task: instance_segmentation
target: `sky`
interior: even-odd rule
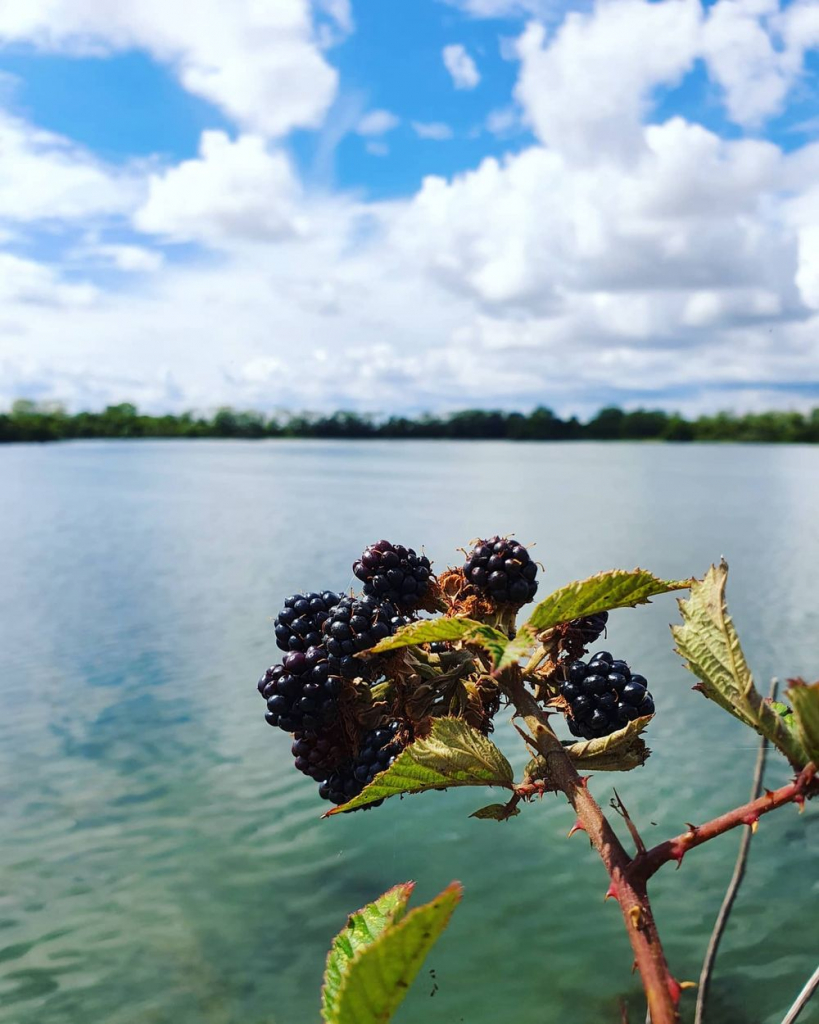
[[[236,408],[420,413],[472,407],[523,409],[544,403],[560,414],[588,415],[605,404],[698,412],[819,407],[819,0],[196,0],[4,0],[0,6],[0,408],[21,397],[64,403],[71,411],[130,400],[148,412]]]

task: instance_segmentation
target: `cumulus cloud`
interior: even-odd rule
[[[150,177],[147,200],[134,215],[134,226],[140,231],[165,236],[176,241],[200,240],[213,243],[247,240],[277,241],[298,235],[307,228],[300,207],[300,185],[287,156],[282,151],[273,150],[258,136],[244,135],[233,141],[222,131],[211,130],[202,133],[199,156]]]
[[[633,160],[643,146],[642,123],[653,87],[678,83],[698,55],[701,10],[699,0],[666,0],[662,4],[643,0],[622,0],[599,4],[591,14],[570,13],[552,38],[547,39],[543,25],[531,23],[517,44],[522,70],[514,93],[534,131],[545,144],[577,160],[597,161],[615,157],[625,161]]]
[[[325,58],[316,40],[309,0],[277,0],[273,3],[261,3],[256,0],[198,0],[194,14],[187,0],[142,0],[138,3],[123,3],[117,0],[6,0],[0,7],[0,42],[28,42],[42,51],[98,55],[138,48],[172,67],[184,88],[214,103],[245,128],[270,136],[282,135],[296,127],[317,128],[335,97],[338,74]],[[338,0],[323,5],[342,26],[350,21],[349,5]]]
[[[96,234],[67,274],[15,255],[0,266],[0,395],[11,399],[31,389],[78,404],[132,398],[150,408],[211,407],[222,402],[255,407],[398,409],[548,402],[561,412],[591,412],[601,392],[631,404],[641,401],[696,409],[767,403],[777,382],[817,380],[819,357],[819,143],[791,151],[754,137],[725,137],[679,116],[657,123],[651,101],[658,88],[672,87],[702,58],[736,119],[763,118],[798,80],[817,27],[814,2],[778,7],[766,0],[720,1],[706,12],[696,0],[607,0],[593,9],[570,14],[553,30],[530,24],[516,45],[520,63],[515,99],[536,138],[526,148],[452,176],[430,176],[407,198],[368,202],[356,195],[320,193],[301,181],[283,145],[258,132],[204,132],[197,158],[154,171],[136,187],[63,140],[50,137],[40,156],[51,161],[26,209],[32,219],[49,210],[118,216],[143,236]],[[122,269],[147,270],[166,240],[203,243],[220,256],[186,265],[169,258],[149,284],[112,292],[77,281],[77,261],[106,260]],[[747,59],[725,49],[728,37],[739,40],[758,85],[744,90],[739,73]],[[449,125],[412,122],[417,135],[448,138]],[[371,124],[362,144],[375,153],[386,144]],[[499,115],[492,123],[499,134],[513,128]],[[767,35],[774,55],[758,42],[757,26]],[[474,0],[485,11],[494,0]]]
[[[819,7],[810,0],[795,3],[781,10],[777,0],[720,0],[710,10],[703,29],[702,51],[710,74],[723,89],[727,113],[736,123],[754,127],[781,110],[788,94],[802,72],[805,52],[819,45]]]
[[[476,87],[480,81],[480,74],[474,61],[462,44],[451,44],[444,47],[442,53],[444,64],[451,76],[456,89],[470,90]]]
[[[136,172],[115,170],[63,137],[37,128],[22,120],[0,110],[0,220],[23,222],[49,219],[66,221],[127,212],[139,198],[141,186]]]

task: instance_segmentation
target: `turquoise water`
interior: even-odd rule
[[[723,553],[732,565],[728,597],[750,661],[763,688],[772,674],[818,676],[819,449],[802,447],[290,442],[97,442],[0,448],[0,807],[0,1019],[6,1024],[295,1024],[318,1021],[318,993],[326,948],[348,913],[399,880],[416,879],[418,899],[430,898],[454,877],[465,883],[465,899],[397,1017],[404,1024],[548,1024],[619,1020],[618,997],[627,997],[639,1022],[639,992],[616,906],[602,901],[605,875],[581,834],[567,840],[571,812],[552,796],[502,826],[467,817],[493,796],[490,791],[455,791],[390,802],[373,812],[324,821],[315,785],[290,768],[289,741],[266,725],[255,679],[277,657],[270,622],[283,595],[303,587],[348,587],[354,555],[381,535],[425,549],[440,569],[476,534],[514,531],[547,567],[541,592],[604,568],[643,566],[669,578],[701,573]],[[613,613],[606,646],[648,675],[659,709],[648,736],[655,753],[645,768],[622,776],[596,776],[592,791],[606,804],[613,782],[652,842],[745,799],[755,756],[755,739],[689,689],[692,681],[672,652],[668,625],[677,615],[673,596],[641,609]],[[776,1024],[817,962],[819,807],[799,816],[789,808],[762,821],[713,987],[713,1020],[722,1024]],[[712,921],[732,868],[738,834],[691,853],[678,874],[666,868],[652,883],[656,912],[672,966],[679,978],[696,978]],[[526,758],[507,723],[495,735],[519,770]],[[766,783],[781,784],[787,772],[774,756]],[[801,1021],[819,1022],[819,1000]]]

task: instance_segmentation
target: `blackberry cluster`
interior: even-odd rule
[[[331,673],[330,661],[324,648],[313,646],[305,652],[293,651],[285,655],[282,663],[268,669],[258,682],[258,689],[267,702],[266,720],[272,725],[289,732],[303,731],[316,732],[324,729],[336,718],[338,698],[342,690],[342,680]]]
[[[392,634],[409,620],[400,615],[392,604],[367,596],[342,598],[322,625],[323,640],[332,673],[348,678],[363,674],[366,670],[366,663],[354,657],[356,653],[366,650]]]
[[[614,659],[608,651],[597,652],[588,663],[578,659],[566,665],[566,677],[560,686],[561,695],[568,701],[571,711],[567,722],[573,735],[587,739],[603,737],[617,730],[636,718],[653,714],[655,709],[654,702],[647,688],[647,681],[642,675],[633,674],[625,661]]]
[[[428,591],[432,574],[430,561],[426,556],[417,554],[412,548],[392,544],[385,540],[380,540],[366,548],[359,559],[353,565],[354,575],[364,583],[363,590],[366,595],[388,601],[402,609],[413,610],[419,607]]]
[[[345,759],[348,753],[341,731],[331,729],[323,733],[296,732],[291,749],[296,769],[316,781],[321,782],[327,779],[332,773]]]
[[[371,782],[377,774],[387,769],[394,761],[403,748],[403,744],[397,736],[400,726],[396,721],[385,726],[369,731],[363,736],[358,754],[355,759],[332,772],[319,787],[320,797],[338,805],[346,802],[356,796]],[[379,806],[380,801],[371,806]]]
[[[603,612],[588,616],[571,620],[569,625],[580,634],[585,644],[592,644],[599,638],[605,629],[608,619],[608,611]]]
[[[525,547],[512,539],[496,536],[490,539],[478,541],[468,556],[463,568],[466,579],[482,594],[497,604],[520,606],[532,600],[538,588],[536,580],[537,566],[531,559]]]
[[[297,594],[287,598],[282,609],[275,619],[275,633],[277,645],[281,650],[306,652],[309,647],[320,645],[322,641],[321,626],[340,600],[339,595],[329,591],[319,593]]]

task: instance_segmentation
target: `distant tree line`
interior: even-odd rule
[[[210,418],[187,413],[152,416],[142,413],[130,402],[106,407],[103,411],[68,414],[59,404],[17,400],[8,413],[0,414],[0,442],[39,441],[91,438],[264,438],[497,440],[714,441],[796,443],[819,443],[819,407],[809,414],[776,411],[738,415],[726,412],[689,419],[666,411],[640,409],[628,412],[615,407],[605,407],[585,423],[574,417],[562,419],[545,406],[528,413],[478,410],[466,410],[439,416],[427,415],[412,417],[394,416],[384,419],[353,412],[337,412],[331,415],[290,414],[267,417],[258,413],[221,408]]]

